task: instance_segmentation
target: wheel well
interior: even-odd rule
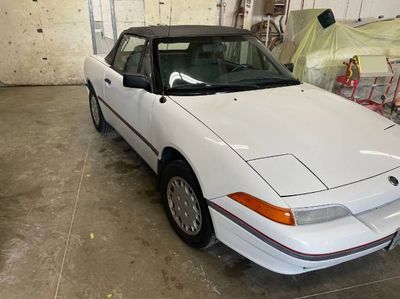
[[[94,88],[90,80],[87,80],[87,87],[88,87],[90,91],[95,92]]]
[[[164,148],[161,155],[161,159],[158,162],[157,168],[158,180],[159,184],[160,182],[161,175],[163,171],[166,165],[167,165],[171,162],[177,160],[181,160],[185,161],[188,165],[190,165],[183,155],[177,150],[175,148],[171,147],[168,147]]]
[[[194,170],[188,160],[176,149],[172,147],[168,146],[169,147],[166,147],[162,150],[161,159],[158,160],[157,171],[157,183],[158,187],[160,187],[162,174],[165,167],[170,163],[177,160],[181,160],[185,162],[190,169],[195,178],[199,185],[199,186],[201,190],[201,186],[199,181]]]

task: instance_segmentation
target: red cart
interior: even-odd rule
[[[339,84],[338,94],[367,107],[368,108],[381,114],[383,114],[383,108],[388,94],[394,80],[394,73],[392,65],[386,57],[378,55],[356,55],[346,63],[346,70],[344,75],[338,76],[336,80]]]

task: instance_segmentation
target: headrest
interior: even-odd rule
[[[201,47],[202,51],[205,52],[209,53],[214,52],[212,53],[219,52],[223,53],[225,49],[225,45],[221,43],[218,44],[214,43],[212,44],[203,44]]]
[[[145,46],[146,45],[140,45],[136,46],[133,50],[131,54],[139,52],[142,52]]]
[[[139,45],[135,47],[128,57],[126,63],[125,62],[124,72],[129,73],[137,73],[138,69],[137,69],[139,64],[142,53],[144,49],[144,45]]]
[[[192,65],[197,65],[215,63],[217,62],[217,54],[223,53],[225,49],[225,46],[221,43],[219,44],[213,43],[211,44],[205,44],[199,45],[193,49],[192,50]]]

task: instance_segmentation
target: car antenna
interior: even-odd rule
[[[166,99],[165,95],[166,77],[166,69],[164,69],[164,77],[162,89],[162,97],[160,99],[160,103],[165,103],[167,99]],[[172,12],[173,4],[173,0],[171,0],[170,7],[169,18],[168,33],[167,35],[169,38],[170,34],[171,26]],[[169,45],[167,42],[167,51],[169,46]]]

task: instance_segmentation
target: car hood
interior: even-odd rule
[[[391,121],[353,102],[308,84],[259,90],[196,96],[172,96],[173,100],[194,116],[216,134],[243,158],[247,161],[281,155],[292,155],[303,164],[328,188],[332,188],[363,180],[386,172],[400,166],[400,128]]]

